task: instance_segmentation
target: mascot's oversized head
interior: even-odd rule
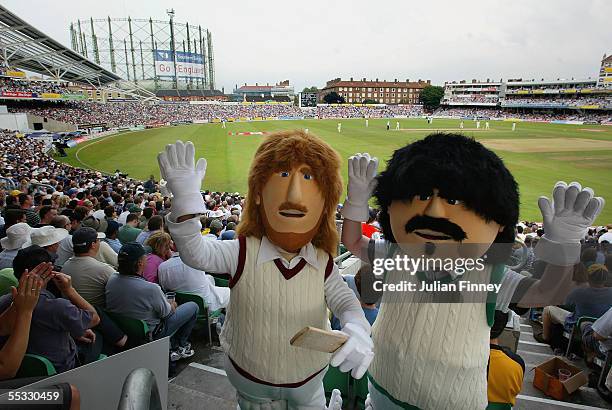
[[[472,249],[469,256],[482,256],[493,242],[510,244],[514,242],[515,228],[519,213],[519,195],[517,185],[512,175],[497,155],[472,138],[457,134],[446,134],[436,133],[396,150],[387,164],[387,168],[378,176],[378,183],[374,194],[381,208],[380,221],[385,238],[400,245],[423,247],[425,253],[432,255],[433,251],[427,249],[463,246]]]
[[[260,238],[264,235],[277,246],[289,252],[296,252],[309,242],[335,256],[338,240],[338,236],[335,224],[335,212],[342,189],[342,180],[340,174],[340,157],[329,145],[314,135],[298,130],[275,133],[267,137],[258,148],[251,166],[248,179],[248,193],[241,221],[238,227],[238,234]]]

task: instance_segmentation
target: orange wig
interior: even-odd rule
[[[301,164],[307,164],[311,169],[325,200],[325,204],[318,231],[311,242],[316,247],[326,251],[332,255],[336,254],[339,239],[335,223],[336,208],[342,191],[343,184],[340,172],[341,160],[337,152],[321,139],[313,135],[300,130],[292,130],[274,133],[270,135],[261,143],[256,152],[249,172],[248,183],[248,194],[240,222],[237,227],[237,234],[245,236],[253,236],[260,238],[265,234],[263,221],[256,200],[261,194],[263,187],[273,173],[289,169]]]

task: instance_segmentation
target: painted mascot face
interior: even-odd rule
[[[510,243],[514,242],[514,227],[518,218],[518,188],[512,176],[498,156],[473,139],[457,134],[432,134],[422,140],[414,142],[396,151],[379,177],[375,195],[381,207],[381,223],[385,237],[392,242],[396,243],[411,256],[429,255],[435,257],[478,258],[485,254],[493,242]]]
[[[393,235],[399,245],[410,254],[426,254],[439,257],[477,257],[484,254],[504,227],[494,221],[488,221],[471,210],[466,208],[461,200],[442,197],[438,189],[434,189],[431,194],[427,193],[414,196],[411,200],[393,200],[388,209],[390,224]]]
[[[302,247],[310,242],[313,246],[332,255],[337,252],[338,234],[335,223],[335,211],[343,186],[340,174],[340,156],[327,143],[314,135],[300,130],[288,130],[271,134],[265,137],[255,153],[249,173],[248,182],[248,192],[240,222],[237,227],[237,234],[243,236],[266,237],[278,247],[290,253],[297,253]]]
[[[311,168],[306,164],[299,164],[290,168],[273,173],[263,187],[261,193],[256,200],[256,204],[259,206],[266,233],[271,241],[289,251],[295,252],[312,240],[319,227],[325,204],[324,198]]]

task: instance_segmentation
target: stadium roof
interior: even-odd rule
[[[8,66],[25,70],[52,77],[54,79],[91,84],[97,86],[109,84],[122,78],[98,65],[49,37],[26,22],[8,10],[0,4],[0,50],[6,50],[6,54],[0,56],[0,61],[4,61]]]

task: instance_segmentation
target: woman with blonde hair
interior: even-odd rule
[[[59,207],[60,211],[66,208],[68,205],[71,199],[70,198],[68,195],[64,195],[60,197],[59,202]]]
[[[150,236],[144,244],[152,249],[151,253],[147,255],[146,264],[144,271],[143,276],[148,282],[158,283],[158,268],[160,264],[172,256],[172,240],[170,235],[162,231],[158,231]]]

